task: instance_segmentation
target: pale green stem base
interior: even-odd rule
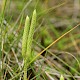
[[[28,80],[27,75],[27,68],[26,61],[24,61],[24,80]]]

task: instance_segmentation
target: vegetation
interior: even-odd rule
[[[31,53],[32,40],[33,41],[33,34],[34,34],[35,26],[36,25],[36,11],[34,9],[33,16],[32,16],[31,27],[30,24],[29,24],[30,22],[29,22],[29,17],[27,15],[26,22],[25,22],[24,34],[23,34],[23,41],[22,41],[22,55],[23,55],[23,59],[24,59],[24,80],[26,80],[27,72],[26,71],[27,71],[27,67],[28,67],[30,61],[32,60],[32,58],[34,57],[33,53]],[[30,28],[30,30],[29,29]],[[30,27],[29,26],[30,26]],[[29,33],[29,34],[28,34]],[[29,35],[29,36],[28,36]]]
[[[80,33],[79,28],[80,30],[80,13],[79,15],[80,5],[79,0],[69,1],[71,0],[20,0],[22,1],[16,0],[1,0],[0,3],[0,48],[0,80],[79,80],[80,78]]]

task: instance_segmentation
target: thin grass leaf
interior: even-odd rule
[[[68,31],[64,34],[54,41],[42,51],[40,53],[39,52],[37,56],[35,56],[29,64],[30,64],[35,60],[45,51],[57,42],[69,33],[75,29],[80,25],[80,23],[78,24],[74,27]]]

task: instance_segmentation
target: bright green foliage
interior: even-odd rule
[[[33,38],[35,28],[36,22],[36,10],[34,10],[31,22],[31,26],[30,23],[30,21],[28,15],[25,22],[24,33],[23,34],[22,47],[22,54],[24,61],[24,80],[27,80],[27,70],[29,62],[31,59],[33,53],[31,53],[31,50]],[[33,56],[34,56],[34,55],[33,54]]]
[[[27,43],[28,36],[29,30],[29,24],[30,26],[29,20],[30,22],[28,15],[26,18],[24,30],[22,43],[22,55],[24,60],[26,56]]]
[[[29,58],[31,54],[31,47],[33,39],[34,32],[36,23],[36,10],[34,10],[31,23],[29,34],[27,44],[27,54]]]

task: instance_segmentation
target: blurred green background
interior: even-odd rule
[[[0,38],[0,45],[1,43],[0,49],[1,47],[0,54],[0,64],[4,63],[4,65],[2,69],[0,66],[1,71],[0,74],[2,77],[0,78],[4,77],[4,80],[8,80],[14,78],[13,80],[17,80],[22,79],[22,66],[23,61],[21,53],[22,38],[25,21],[25,19],[27,15],[31,17],[30,18],[31,20],[33,10],[36,9],[37,13],[37,22],[34,37],[32,49],[34,50],[34,52],[36,55],[46,47],[62,35],[66,32],[72,28],[80,22],[80,0],[0,0],[0,33],[1,31]],[[35,73],[36,80],[53,80],[50,78],[53,78],[55,80],[59,80],[61,73],[64,76],[65,80],[79,80],[80,78],[80,26],[77,27],[79,28],[77,28],[73,31],[60,40],[50,48],[49,49],[49,50],[44,52],[41,57],[34,62],[38,64],[34,64],[35,70],[33,70]],[[20,74],[16,76],[17,73],[21,73]],[[52,65],[54,64],[55,66]],[[30,79],[33,80],[35,79]],[[37,66],[37,70],[36,68]],[[35,71],[36,69],[36,73]]]

